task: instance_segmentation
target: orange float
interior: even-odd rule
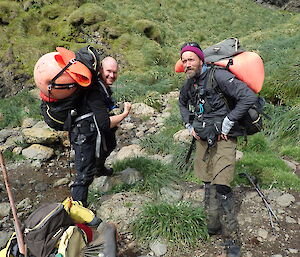
[[[43,100],[52,102],[60,99],[64,99],[72,95],[76,90],[78,85],[85,87],[89,86],[91,84],[92,76],[91,72],[85,65],[80,62],[73,61],[72,60],[75,59],[75,53],[62,47],[58,47],[55,49],[59,52],[54,52],[48,53],[44,55],[39,59],[35,65],[34,70],[34,80],[37,86],[41,90],[40,95]],[[54,82],[56,84],[55,86],[51,85],[51,81],[71,60],[72,63]],[[70,87],[63,86],[70,84]],[[61,84],[62,88],[59,88]]]
[[[229,66],[229,71],[233,73],[238,79],[244,82],[256,93],[260,92],[262,88],[264,80],[264,65],[262,60],[260,56],[253,52],[244,52],[232,57],[233,64]],[[175,72],[184,72],[183,65],[180,58],[175,65]],[[214,64],[222,67],[226,67],[229,59],[225,59],[214,63]]]
[[[59,54],[58,52],[52,52],[44,55],[39,59],[35,65],[34,70],[34,80],[37,86],[40,90],[43,95],[47,96],[47,98],[62,99],[66,98],[71,95],[75,92],[77,88],[76,86],[72,88],[66,89],[54,89],[48,90],[48,86],[50,85],[50,82],[62,69],[55,60],[55,56]],[[66,71],[56,79],[55,83],[60,84],[76,84],[76,82]]]

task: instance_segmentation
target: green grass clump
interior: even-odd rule
[[[0,121],[0,129],[7,127],[15,127],[20,126],[24,118],[29,117],[39,119],[41,118],[40,111],[40,102],[36,99],[28,92],[21,92],[16,96],[12,98],[0,99],[0,112],[3,117]]]
[[[237,163],[237,168],[236,166],[237,173],[243,173],[245,172],[256,177],[259,181],[262,187],[266,188],[270,188],[275,187],[281,189],[292,189],[300,191],[300,180],[297,175],[292,173],[289,167],[285,164],[283,160],[279,159],[274,153],[264,154],[251,152],[249,153],[244,153],[243,159]],[[241,182],[249,183],[243,179],[243,181],[236,175],[234,182],[238,184]]]
[[[161,203],[157,204],[149,204],[145,205],[140,215],[133,223],[133,233],[135,238],[139,241],[144,243],[153,241],[157,239],[164,239],[168,241],[168,243],[174,247],[182,247],[191,248],[195,247],[200,240],[208,240],[208,235],[204,210],[200,207],[193,207],[190,203],[184,202],[176,204]]]
[[[175,182],[179,181],[179,175],[173,170],[171,166],[164,164],[159,161],[155,160],[151,160],[143,157],[137,157],[135,158],[126,159],[124,160],[115,162],[113,165],[114,170],[118,172],[124,170],[129,167],[134,168],[140,172],[143,178],[143,182],[138,184],[135,190],[138,191],[149,191],[159,195],[159,191],[162,187],[167,186]]]
[[[76,26],[83,24],[84,25],[90,25],[105,21],[107,15],[103,8],[102,9],[99,5],[90,3],[86,3],[81,6],[70,14],[68,21],[71,25]]]
[[[272,120],[264,122],[266,126],[264,133],[270,143],[271,148],[275,151],[282,155],[288,156],[297,161],[300,161],[299,149],[300,127],[300,106],[286,107],[288,106],[278,106],[280,107],[269,106],[268,114],[272,117]]]

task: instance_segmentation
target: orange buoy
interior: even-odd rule
[[[71,95],[76,91],[77,87],[69,88],[71,89],[54,89],[48,90],[48,86],[50,82],[62,69],[58,64],[55,58],[60,53],[56,52],[52,52],[44,55],[39,59],[35,65],[34,70],[34,80],[37,86],[40,90],[42,94],[48,97],[55,99],[62,99],[66,98]],[[77,83],[66,71],[56,79],[55,83],[60,84],[66,84]]]
[[[175,72],[180,73],[180,72],[184,72],[184,69],[183,64],[180,58],[176,63],[175,66]]]
[[[229,70],[240,80],[244,82],[256,93],[260,92],[262,88],[264,80],[264,65],[262,60],[260,56],[254,52],[244,52],[232,57],[233,64],[229,66]],[[217,65],[224,67],[228,64],[228,58],[214,63]]]
[[[80,86],[85,87],[89,86],[91,84],[92,78],[92,74],[90,70],[82,63],[78,61],[74,61],[72,65],[70,65],[66,71]],[[57,47],[56,49],[59,53],[59,55],[55,55],[55,59],[60,67],[63,68],[72,60],[73,60],[77,57],[76,56],[74,52],[62,47]]]
[[[260,56],[254,52],[243,52],[230,58],[233,60],[233,64],[229,66],[229,71],[233,73],[238,79],[244,82],[256,93],[260,92],[262,88],[264,80],[264,65],[262,60]],[[175,72],[184,72],[183,64],[180,58],[175,65]],[[229,59],[225,59],[214,63],[214,64],[222,67],[226,67]]]

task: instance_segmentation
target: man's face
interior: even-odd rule
[[[102,68],[100,73],[103,81],[107,86],[109,86],[113,84],[117,78],[118,74],[118,66],[115,62],[109,61],[102,64]]]
[[[201,73],[202,67],[203,62],[202,61],[195,53],[190,51],[187,51],[183,53],[181,59],[183,64],[184,70],[186,74],[187,78],[192,78]]]

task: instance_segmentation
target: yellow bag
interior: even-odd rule
[[[57,254],[54,256],[61,257],[76,257],[80,256],[81,249],[85,247],[88,243],[86,234],[78,227],[76,226],[70,226],[63,234],[61,237],[59,242]]]
[[[13,255],[11,253],[12,248],[14,244],[18,244],[17,243],[16,233],[13,233],[6,245],[6,247],[0,251],[0,257],[13,257]]]
[[[65,209],[70,216],[74,223],[81,224],[85,224],[89,226],[96,226],[98,225],[103,221],[97,217],[92,211],[87,208],[83,207],[82,203],[79,201],[74,201],[71,197],[67,197],[62,203],[63,204]]]

